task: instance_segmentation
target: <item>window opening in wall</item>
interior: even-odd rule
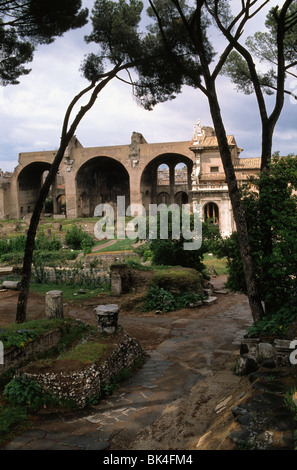
[[[215,173],[219,172],[219,167],[217,166],[212,166],[214,167],[210,167],[210,171],[211,173]]]
[[[160,186],[169,185],[170,183],[169,167],[165,164],[162,164],[158,167],[157,172],[157,185]]]
[[[188,181],[188,173],[186,164],[182,163],[180,163],[175,166],[174,175],[174,181],[175,185],[182,185],[182,184],[186,185]]]
[[[210,202],[211,203],[207,203],[204,208],[204,220],[207,221],[208,221],[214,224],[218,224],[219,222],[219,210],[217,204]]]

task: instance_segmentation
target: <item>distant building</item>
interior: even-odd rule
[[[130,144],[124,145],[84,148],[75,136],[73,137],[66,151],[57,176],[48,196],[52,199],[53,217],[92,217],[96,206],[101,203],[115,204],[118,196],[125,196],[126,208],[133,203],[142,204],[147,210],[152,203],[183,204],[199,201],[202,205],[204,217],[219,225],[222,236],[229,236],[235,229],[232,209],[215,131],[210,127],[203,127],[198,123],[194,128],[192,141],[154,143],[148,144],[141,133],[133,132]],[[55,156],[56,151],[39,151],[19,154],[18,164],[13,173],[7,174],[0,171],[0,219],[11,218],[28,218],[32,212],[43,180]],[[260,171],[260,158],[239,158],[242,149],[237,146],[234,136],[228,136],[228,141],[239,186],[248,185],[249,177]]]

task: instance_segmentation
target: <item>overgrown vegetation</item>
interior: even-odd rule
[[[85,255],[91,252],[92,248],[95,244],[94,239],[91,235],[84,231],[80,226],[74,224],[67,230],[65,238],[66,244],[70,246],[73,249],[78,250],[82,250]]]
[[[79,361],[85,364],[89,364],[97,362],[105,355],[108,350],[108,346],[99,342],[89,341],[91,342],[85,342],[77,345],[72,349],[68,351],[64,352],[58,356],[57,360],[70,360]]]
[[[176,223],[172,218],[173,216],[171,212],[168,213],[168,239],[162,239],[160,225],[161,216],[158,212],[157,221],[157,238],[152,239],[149,247],[152,263],[156,265],[175,266],[180,266],[193,268],[200,272],[204,272],[205,268],[203,262],[203,258],[205,254],[213,251],[213,249],[221,239],[219,227],[211,223],[202,222],[201,245],[198,249],[190,250],[184,250],[184,243],[191,241],[184,237],[182,223],[183,218],[181,209],[178,223],[180,224],[179,236],[176,240],[173,235],[174,233],[174,223]],[[191,213],[189,226],[191,233],[195,234],[199,231],[195,224],[194,215]],[[147,252],[145,256],[150,256]]]
[[[47,405],[64,406],[73,407],[72,403],[60,402],[53,396],[43,391],[36,382],[23,375],[20,376],[16,375],[13,369],[8,371],[0,376],[0,445],[26,428],[30,426],[32,415],[41,407]],[[8,327],[1,328],[0,339],[3,343],[5,349],[12,347],[23,349],[33,340],[47,331],[54,329],[59,328],[61,332],[61,338],[57,346],[42,356],[44,361],[50,362],[52,358],[64,354],[74,345],[82,341],[90,335],[94,333],[94,329],[90,326],[74,320],[50,319],[46,319],[28,321],[23,324],[21,330],[19,325],[13,324]],[[86,353],[86,359],[90,358]]]
[[[296,421],[297,421],[297,389],[296,387],[294,388],[290,388],[286,391],[285,396],[285,404],[292,413],[293,416]]]
[[[275,157],[269,167],[269,171],[262,174],[259,178],[255,178],[251,181],[254,186],[254,191],[249,190],[243,193],[242,201],[248,225],[251,250],[261,294],[261,299],[265,305],[266,315],[249,330],[251,335],[260,333],[277,335],[285,333],[287,328],[297,316],[297,279],[296,275],[297,259],[297,196],[294,192],[297,187],[297,157],[289,156],[283,158]],[[227,285],[230,290],[247,293],[247,289],[238,244],[237,233],[235,232],[228,238],[220,241],[215,253],[227,259],[229,275]]]
[[[52,319],[45,318],[38,320],[25,321],[20,329],[20,325],[12,324],[10,326],[1,328],[0,335],[0,340],[3,344],[5,349],[12,347],[25,348],[28,343],[51,329],[59,329],[61,332],[61,339],[58,347],[61,352],[65,350],[69,345],[93,331],[91,327],[83,323],[68,319]]]
[[[151,286],[147,294],[146,299],[144,306],[144,311],[153,311],[151,310],[159,311],[163,313],[169,312],[189,307],[191,304],[195,305],[206,297],[202,294],[197,294],[193,292],[186,292],[182,294],[173,293],[161,287],[155,286]]]
[[[153,277],[152,282],[155,286],[166,289],[179,294],[186,292],[201,292],[202,288],[202,275],[192,268],[181,268],[165,267],[167,268],[156,270],[156,271]]]
[[[45,260],[49,263],[59,262],[64,262],[75,259],[79,252],[68,249],[62,249],[62,241],[56,234],[52,234],[47,237],[43,231],[41,231],[36,238],[35,243],[34,258],[33,262],[38,264],[40,260]],[[0,239],[0,263],[21,264],[23,259],[26,240],[26,235],[19,235],[15,236],[11,236],[5,239]]]

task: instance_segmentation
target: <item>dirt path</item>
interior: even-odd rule
[[[35,428],[9,444],[7,448],[28,449],[88,449],[175,450],[194,450],[199,439],[206,431],[216,416],[216,406],[228,399],[233,392],[239,395],[244,386],[241,379],[233,375],[233,365],[243,336],[252,320],[246,296],[230,294],[218,294],[217,302],[212,305],[159,315],[153,313],[141,314],[133,314],[123,311],[120,314],[119,322],[127,332],[138,340],[147,353],[146,363],[133,378],[123,383],[118,391],[111,397],[90,409],[74,413],[62,413],[45,410],[39,414]],[[86,322],[95,324],[93,309],[99,302],[112,303],[120,300],[108,298],[87,300],[80,305],[74,302],[65,303],[65,316],[79,318]],[[0,326],[14,320],[17,293],[0,291]],[[31,295],[28,307],[28,318],[44,316],[44,302],[42,297]],[[219,287],[224,283],[224,278],[218,278],[212,281]]]

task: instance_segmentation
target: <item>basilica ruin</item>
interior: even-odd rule
[[[235,228],[231,205],[215,132],[211,127],[204,127],[198,122],[194,127],[193,140],[177,142],[148,143],[141,133],[133,132],[130,144],[124,145],[84,148],[74,135],[66,151],[54,184],[52,185],[49,196],[51,208],[45,207],[45,212],[49,212],[54,218],[62,218],[93,217],[95,208],[100,203],[116,204],[117,196],[124,196],[127,208],[130,204],[142,204],[147,211],[150,204],[176,204],[181,205],[195,201],[201,203],[204,217],[218,225],[223,236],[229,236]],[[55,156],[56,151],[39,151],[19,154],[18,164],[13,173],[3,173],[0,169],[0,219],[11,219],[30,218],[43,180]],[[228,141],[239,186],[247,185],[250,177],[260,170],[260,158],[239,158],[242,149],[238,147],[234,136],[230,135]]]

